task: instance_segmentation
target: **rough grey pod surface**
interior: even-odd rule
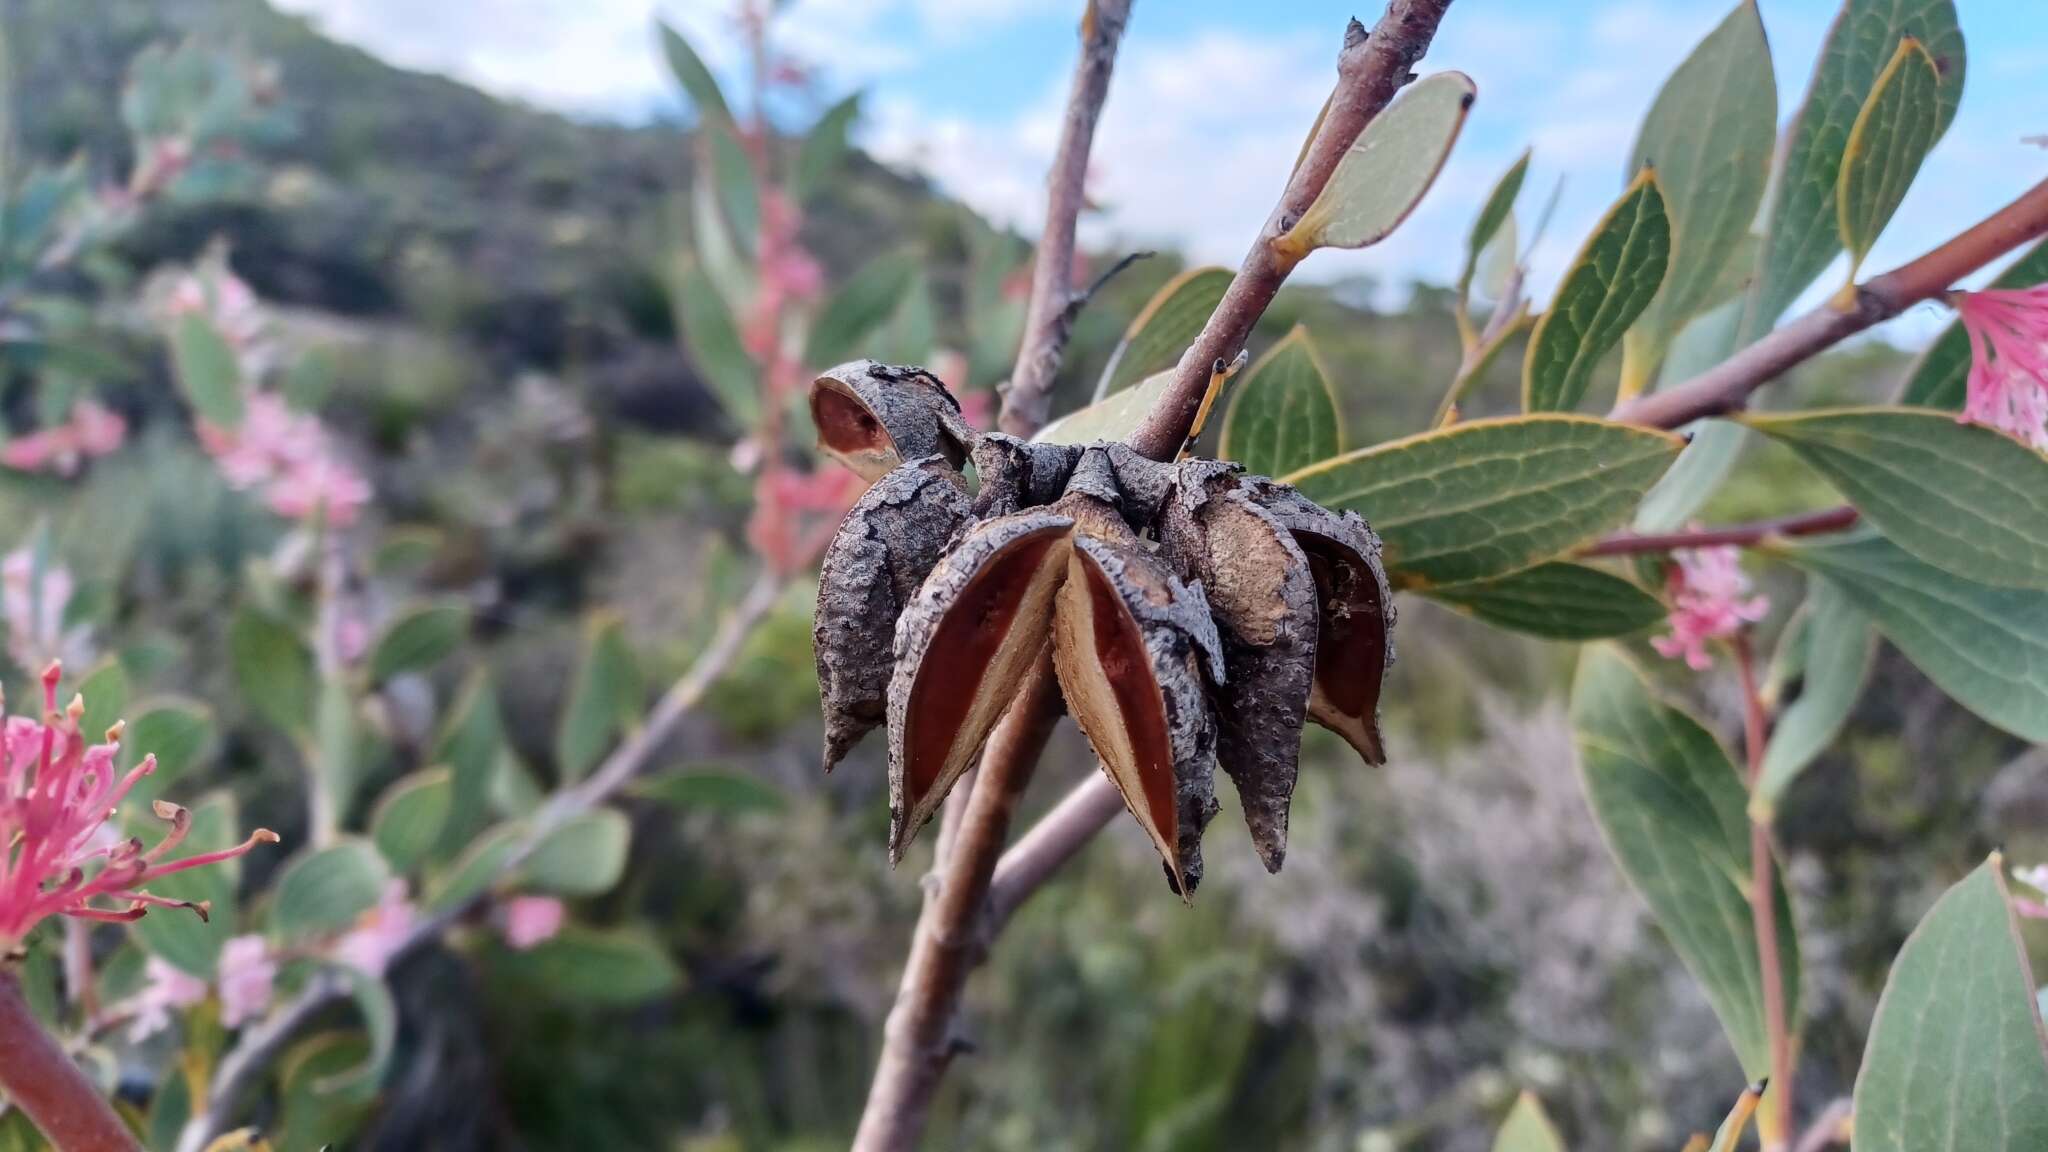
[[[1290,530],[1307,558],[1316,583],[1319,604],[1315,678],[1309,705],[1309,717],[1343,737],[1369,764],[1384,764],[1386,755],[1379,723],[1379,703],[1386,673],[1394,661],[1395,602],[1381,559],[1381,542],[1365,521],[1353,512],[1334,513],[1314,503],[1286,484],[1257,476],[1246,478],[1241,490]]]
[[[1080,446],[1031,442],[1001,433],[987,433],[975,445],[972,456],[980,487],[975,500],[975,515],[980,518],[1004,515],[1053,503],[1063,494],[1083,450]]]
[[[820,449],[871,483],[904,461],[938,454],[957,468],[965,464],[980,434],[966,423],[957,400],[939,379],[921,367],[886,365],[868,359],[836,365],[815,379],[808,399]]]
[[[1236,786],[1253,843],[1269,873],[1278,871],[1284,859],[1291,797],[1298,778],[1301,733],[1313,685],[1318,631],[1318,594],[1309,563],[1290,530],[1241,491],[1235,469],[1203,460],[1182,465],[1182,478],[1162,513],[1160,531],[1163,553],[1177,570],[1201,581],[1220,633],[1228,679],[1212,690],[1218,728],[1218,761]]]
[[[1183,584],[1159,561],[1140,548],[1076,532],[1054,623],[1054,664],[1068,707],[1131,811],[1160,851],[1171,887],[1186,900],[1202,879],[1201,836],[1219,806],[1213,796],[1216,733],[1205,690],[1202,661],[1220,661],[1220,647],[1201,588]]]
[[[1065,575],[1074,520],[1051,512],[1031,511],[980,522],[964,533],[916,591],[897,623],[894,640],[894,667],[888,690],[891,816],[890,853],[895,862],[976,755],[1043,650],[1049,633],[1055,594]]]
[[[943,457],[930,456],[895,467],[871,487],[845,516],[823,556],[813,628],[814,652],[825,723],[823,765],[828,773],[864,734],[885,722],[896,621],[971,514],[964,481]]]

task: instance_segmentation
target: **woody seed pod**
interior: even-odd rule
[[[809,402],[820,449],[872,484],[902,461],[940,454],[957,469],[964,464],[978,435],[965,421],[958,403],[940,380],[920,367],[887,365],[860,359],[831,368],[813,382]]]

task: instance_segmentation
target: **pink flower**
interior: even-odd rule
[[[341,527],[353,523],[373,494],[366,480],[343,459],[328,430],[316,416],[294,410],[276,393],[258,392],[248,396],[241,425],[229,430],[200,421],[198,435],[230,487],[256,492],[277,513],[296,519],[310,519],[323,514],[328,522]]]
[[[2030,288],[1952,293],[1950,299],[1961,320],[1972,349],[1972,362],[1967,381],[1967,398],[1960,420],[1995,428],[2038,449],[2048,449],[2048,284]]]
[[[219,961],[218,980],[222,1004],[222,1024],[231,1030],[263,1015],[272,999],[278,964],[265,939],[259,935],[242,935],[230,939],[223,945]]]
[[[527,950],[555,936],[565,920],[566,909],[562,901],[551,897],[531,896],[517,896],[506,901],[502,908],[501,929],[506,943],[515,950]]]
[[[101,835],[121,801],[141,777],[155,771],[153,754],[123,776],[115,771],[121,724],[107,732],[107,742],[88,747],[76,728],[85,706],[78,697],[61,713],[55,706],[61,666],[53,662],[42,675],[45,716],[41,723],[26,717],[9,717],[0,733],[0,844],[7,848],[0,856],[0,955],[10,951],[42,920],[57,913],[88,920],[127,921],[139,918],[153,905],[189,908],[205,917],[207,906],[151,895],[142,887],[154,878],[242,855],[258,843],[278,841],[274,833],[260,828],[237,847],[164,862],[190,831],[190,813],[176,805],[157,800],[152,809],[172,826],[156,846],[146,851],[140,838],[117,839],[109,846]]]
[[[155,955],[150,955],[146,963],[144,988],[127,1003],[132,1012],[129,1034],[130,1042],[139,1042],[169,1026],[171,1012],[200,1003],[209,994],[207,981],[191,975]]]
[[[407,897],[407,884],[402,878],[393,878],[388,884],[378,905],[362,914],[355,926],[335,943],[332,953],[334,958],[373,976],[381,976],[389,963],[403,946],[418,919],[417,910]]]
[[[2014,867],[2009,874],[2016,883],[2029,891],[2023,893],[2015,892],[2010,897],[2011,905],[2017,914],[2026,918],[2048,920],[2048,865],[2037,864],[2030,867]]]
[[[69,570],[44,558],[39,572],[36,545],[30,542],[8,554],[0,564],[0,619],[5,619],[7,651],[19,669],[37,669],[59,659],[80,663],[88,662],[92,656],[88,629],[82,626],[65,629],[64,620],[76,586]]]
[[[1747,623],[1758,621],[1768,612],[1768,599],[1763,596],[1746,597],[1751,585],[1740,567],[1739,550],[1732,546],[1677,550],[1667,578],[1673,607],[1668,617],[1672,633],[1651,639],[1653,648],[1666,658],[1683,658],[1691,669],[1704,671],[1712,665],[1706,642],[1735,635]]]
[[[126,422],[120,415],[92,400],[82,400],[75,404],[68,422],[13,438],[0,445],[0,465],[18,471],[32,472],[45,471],[65,476],[73,475],[85,459],[107,455],[117,450],[125,440]]]

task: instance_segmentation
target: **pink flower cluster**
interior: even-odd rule
[[[744,327],[743,338],[751,354],[765,362],[777,355],[781,339],[780,325],[786,308],[790,303],[814,301],[824,288],[824,270],[798,239],[803,216],[795,201],[781,188],[770,185],[761,191],[758,243],[758,282]]]
[[[379,904],[359,916],[355,926],[335,943],[332,952],[334,958],[372,976],[380,976],[402,948],[418,921],[418,910],[408,897],[408,887],[404,878],[393,878],[388,883]]]
[[[226,941],[219,956],[217,981],[221,998],[221,1023],[232,1030],[263,1016],[273,996],[278,968],[277,958],[262,935],[241,935]],[[169,1026],[171,1013],[203,1002],[209,991],[209,983],[152,954],[146,964],[144,987],[124,1005],[130,1013],[129,1040],[136,1043]]]
[[[2038,449],[2048,450],[2048,284],[2030,288],[1956,293],[1951,297],[1971,346],[1972,362],[1967,381],[1967,397],[1961,420],[1994,428]]]
[[[63,476],[73,476],[85,460],[105,456],[119,449],[125,441],[127,426],[123,417],[95,401],[83,398],[74,404],[66,422],[13,438],[0,445],[0,466],[22,472],[49,472]]]
[[[519,951],[528,950],[553,937],[559,932],[566,918],[566,908],[561,900],[550,897],[523,895],[510,898],[502,905],[500,923],[501,932],[508,946]]]
[[[39,568],[35,543],[19,547],[0,561],[0,620],[5,620],[7,653],[19,669],[38,669],[53,661],[88,662],[92,656],[88,629],[81,625],[67,629],[63,624],[76,586],[69,570],[45,557]]]
[[[1672,607],[1668,619],[1672,633],[1651,639],[1653,648],[1668,659],[1683,659],[1693,670],[1704,671],[1713,664],[1707,642],[1733,636],[1746,624],[1763,619],[1770,605],[1766,596],[1749,596],[1750,582],[1741,569],[1738,548],[1725,546],[1674,551],[1667,578]]]
[[[327,428],[316,416],[293,410],[279,394],[258,391],[248,397],[241,426],[228,430],[201,421],[197,429],[202,443],[231,487],[255,492],[277,513],[301,521],[323,516],[330,525],[345,526],[354,522],[373,494],[367,481],[344,459]]]
[[[206,906],[150,895],[143,886],[156,877],[216,863],[246,853],[259,843],[278,841],[275,833],[260,828],[239,846],[166,862],[188,834],[191,815],[183,808],[159,800],[154,813],[171,824],[169,832],[148,851],[139,838],[108,838],[103,835],[124,796],[156,766],[153,754],[123,776],[115,771],[121,725],[107,732],[107,742],[89,747],[76,728],[85,706],[77,697],[60,713],[55,701],[62,668],[54,662],[42,675],[45,715],[43,721],[11,716],[0,730],[0,881],[0,953],[11,952],[40,921],[59,913],[86,920],[132,921],[156,905],[189,908],[204,917]]]

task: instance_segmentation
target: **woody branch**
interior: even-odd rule
[[[920,918],[854,1146],[860,1152],[893,1152],[915,1146],[933,1094],[956,1047],[952,1030],[961,992],[985,942],[984,920],[995,907],[1014,908],[1015,902],[992,899],[1011,817],[1060,712],[1048,656],[1042,656],[1023,691],[989,738],[969,799],[948,811],[961,813],[957,829],[942,828],[940,839],[951,847],[934,874],[935,889]],[[1451,0],[1394,0],[1370,35],[1354,20],[1346,31],[1335,92],[1314,138],[1223,299],[1180,363],[1173,383],[1130,442],[1154,459],[1171,459],[1185,439],[1209,383],[1211,365],[1235,356],[1295,263],[1272,245],[1316,198],[1357,136],[1410,77]],[[1073,830],[1039,880],[1103,825],[1122,803],[1099,773],[1087,783],[1107,798],[1084,796]],[[1064,303],[1071,250],[1062,256],[1047,244],[1040,248],[1029,315]],[[1039,370],[1048,383],[1058,364],[1058,350],[1041,360],[1043,329],[1030,329],[1013,382]],[[1048,237],[1072,235],[1051,223],[1062,209],[1078,212],[1078,199],[1063,203],[1056,180],[1049,209]],[[1011,420],[1014,385],[1002,428],[1017,435],[1035,431],[1038,420]],[[1074,94],[1081,98],[1088,87],[1077,77]],[[1094,64],[1084,45],[1082,72]]]

